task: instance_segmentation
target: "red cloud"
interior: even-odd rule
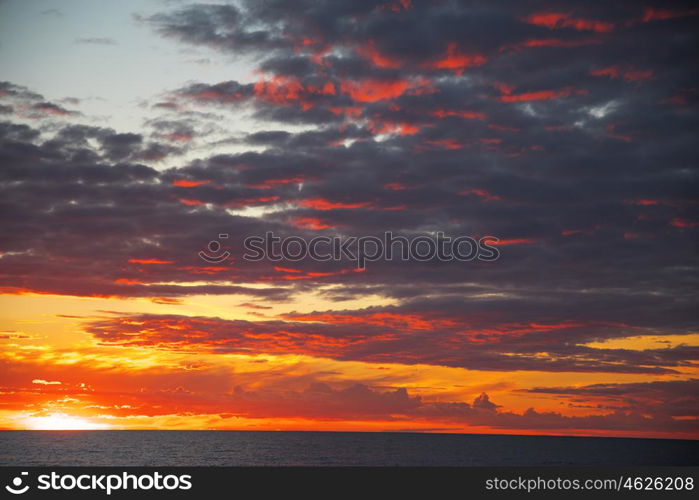
[[[202,180],[200,181],[183,179],[173,180],[172,185],[178,187],[195,187],[205,185],[212,182],[209,180]]]
[[[181,198],[177,201],[185,205],[192,206],[197,206],[202,205],[205,203],[203,201],[195,199],[191,199]]]
[[[687,219],[679,218],[674,218],[670,223],[671,226],[678,228],[692,228],[699,227],[699,222],[694,222]]]
[[[302,206],[305,207],[323,211],[341,209],[349,209],[366,208],[372,204],[369,202],[357,202],[351,203],[335,202],[322,198],[313,198],[311,199],[299,200],[297,203]]]
[[[364,109],[358,106],[347,106],[345,107],[328,107],[329,111],[336,115],[344,115],[348,117],[355,118],[359,117]]]
[[[458,193],[461,195],[475,195],[481,198],[485,201],[496,201],[501,199],[501,196],[494,195],[483,189],[470,189],[468,190],[464,190]]]
[[[341,84],[341,91],[349,95],[354,101],[361,102],[374,102],[387,99],[392,99],[401,96],[407,91],[411,83],[407,80],[389,80],[365,79],[358,81],[343,81]]]
[[[145,283],[141,281],[134,279],[121,278],[114,281],[118,284],[129,285],[140,285]]]
[[[650,80],[653,76],[653,70],[639,70],[632,67],[621,68],[618,66],[610,66],[608,67],[600,68],[591,70],[590,74],[594,76],[606,76],[612,79],[616,79],[622,77],[628,81],[635,81],[637,82]]]
[[[566,97],[572,95],[583,95],[587,93],[587,91],[583,89],[575,89],[571,87],[567,87],[556,90],[546,90],[510,95],[502,95],[498,97],[499,100],[506,103],[530,101],[547,100],[555,99],[561,97]]]
[[[32,105],[31,109],[48,115],[63,116],[70,116],[80,114],[75,112],[68,110],[58,105],[48,102],[42,102]]]
[[[165,297],[154,297],[150,299],[152,303],[167,305],[180,305],[182,304],[182,300],[180,299]]]
[[[530,39],[523,42],[523,46],[528,47],[563,47],[565,48],[578,47],[595,43],[599,43],[599,41],[594,39],[569,40],[565,40],[557,38],[548,38],[546,39]]]
[[[263,79],[258,80],[254,87],[255,95],[260,99],[277,104],[284,105],[289,104],[290,102],[299,100],[301,94],[304,90],[303,85],[295,78],[276,75],[267,80]]]
[[[445,139],[426,140],[426,143],[433,146],[438,146],[444,149],[455,150],[462,149],[465,145],[455,140],[456,139],[447,138]]]
[[[291,220],[291,225],[298,228],[303,229],[313,229],[315,230],[326,229],[334,227],[322,221],[321,219],[309,217],[298,217]]]
[[[506,95],[510,95],[514,91],[514,87],[505,83],[495,81],[497,82],[492,82],[492,86],[497,89],[500,93]]]
[[[129,259],[128,261],[129,263],[148,264],[171,264],[175,261],[168,260],[152,259],[137,259],[133,258],[135,259]]]
[[[457,43],[449,43],[447,47],[446,55],[443,57],[435,61],[428,63],[424,66],[436,69],[444,69],[452,71],[456,74],[461,75],[468,68],[474,66],[482,66],[487,60],[484,56],[467,54],[460,52]]]
[[[524,22],[535,25],[545,27],[552,29],[571,28],[578,31],[593,31],[603,33],[611,32],[614,28],[613,23],[572,17],[570,14],[562,13],[536,13],[524,18]]]
[[[494,246],[501,246],[516,245],[531,244],[535,243],[535,240],[530,238],[513,238],[511,239],[501,239],[498,241],[492,240],[488,240],[488,244]]]
[[[398,68],[401,64],[399,60],[390,58],[385,55],[380,53],[377,48],[374,40],[371,40],[364,45],[356,47],[356,51],[362,56],[372,62],[376,66],[380,68]]]
[[[230,271],[230,267],[212,266],[183,266],[178,268],[178,270],[181,270],[193,275],[214,275],[226,271]]]
[[[193,139],[193,135],[192,134],[182,133],[170,133],[165,135],[166,138],[172,141],[177,142],[188,142],[192,140]]]
[[[382,312],[363,315],[354,315],[338,313],[287,314],[282,317],[286,319],[301,322],[319,322],[331,324],[346,324],[355,323],[384,326],[395,328],[409,328],[415,330],[434,330],[438,328],[452,327],[457,324],[454,320],[428,318],[415,314],[406,314]]]
[[[627,204],[643,206],[647,206],[658,205],[661,203],[659,200],[651,199],[641,199],[637,200],[626,201]]]
[[[659,20],[666,20],[691,16],[699,14],[699,8],[689,9],[661,9],[649,7],[644,7],[644,14],[641,20],[643,22],[647,22]]]
[[[290,184],[295,184],[304,182],[305,178],[304,176],[292,176],[294,177],[282,178],[267,179],[260,183],[254,184],[249,184],[248,187],[259,189],[270,189],[279,186]]]
[[[499,51],[504,52],[509,50],[518,51],[524,48],[539,48],[543,47],[564,48],[572,48],[601,43],[602,39],[598,37],[585,37],[587,38],[575,39],[549,38],[537,38],[527,39],[522,42],[511,44],[507,44],[500,47]]]
[[[269,196],[253,198],[248,198],[236,199],[229,202],[223,205],[228,208],[244,207],[248,205],[260,205],[277,201],[281,198],[275,195],[276,196]]]
[[[358,273],[365,272],[365,269],[355,268],[351,268],[347,269],[342,269],[338,271],[326,272],[307,272],[303,274],[298,274],[281,276],[281,279],[286,280],[302,280],[335,276],[344,275],[351,273]],[[280,268],[275,266],[275,270],[280,271],[284,271],[296,273],[303,273],[299,270]]]
[[[291,313],[262,321],[226,320],[220,318],[167,315],[129,315],[95,321],[86,326],[85,331],[92,334],[98,342],[110,345],[137,346],[201,352],[296,354],[373,363],[389,362],[409,364],[418,363],[447,366],[487,366],[491,369],[500,366],[561,371],[598,371],[636,373],[673,373],[664,364],[674,365],[670,357],[641,367],[632,356],[627,357],[626,353],[603,350],[598,360],[589,349],[582,349],[585,360],[568,350],[565,342],[551,342],[551,335],[543,345],[537,334],[563,332],[573,337],[591,329],[630,328],[629,324],[614,322],[592,322],[566,318],[532,318],[520,321],[499,321],[487,314],[444,315],[436,311],[367,310],[358,311],[325,311],[305,313]],[[324,272],[306,272],[295,269],[278,268],[270,280],[300,280],[361,272],[355,268]],[[525,356],[521,352],[515,361],[507,353],[519,351],[522,346],[535,349]],[[424,340],[428,331],[431,341],[425,345]],[[549,353],[546,357],[535,353]]]
[[[391,2],[389,2],[381,6],[382,9],[386,9],[390,10],[394,12],[399,12],[402,10],[409,10],[411,7],[412,0],[394,0]]]
[[[454,117],[459,117],[467,119],[482,120],[486,118],[485,114],[481,112],[471,111],[466,110],[460,111],[439,109],[430,113],[431,115],[439,118]]]
[[[372,120],[369,124],[368,129],[374,134],[388,134],[411,135],[418,133],[420,129],[418,126],[403,122],[404,123],[396,123],[388,122],[378,123]]]

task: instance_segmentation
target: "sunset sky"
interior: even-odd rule
[[[699,84],[696,61],[699,9],[691,2],[627,0],[618,2],[402,0],[248,0],[194,4],[181,1],[3,0],[0,11],[0,429],[205,429],[415,431],[699,438],[699,340],[697,282]],[[377,261],[358,273],[353,262],[243,260],[243,239],[254,234],[380,236],[389,230],[399,235],[497,236],[501,255],[497,262]],[[206,263],[197,254],[221,233],[231,257],[219,264]]]

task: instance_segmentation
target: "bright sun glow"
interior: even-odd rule
[[[27,417],[22,420],[25,428],[32,430],[94,430],[107,429],[110,427],[106,424],[94,423],[84,418],[73,416],[63,413],[53,413],[49,415],[37,417]]]

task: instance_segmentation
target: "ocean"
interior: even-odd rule
[[[619,438],[445,434],[332,432],[203,431],[0,431],[0,465],[7,466],[342,466],[527,466],[596,465],[699,465],[699,441]]]

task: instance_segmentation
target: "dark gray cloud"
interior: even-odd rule
[[[171,13],[159,13],[146,18],[138,17],[143,21],[150,24],[163,35],[176,38],[189,43],[207,45],[224,50],[253,51],[282,47],[285,43],[279,34],[275,34],[269,29],[258,29],[233,5],[196,4]]]
[[[649,413],[671,417],[695,417],[699,412],[699,398],[698,393],[699,380],[695,379],[688,380],[674,380],[618,384],[613,383],[588,385],[579,387],[542,387],[525,390],[531,393],[556,395],[566,399],[572,404],[577,401],[583,401],[587,404],[594,403],[591,407],[605,409],[609,408],[629,410],[642,413]]]
[[[48,9],[41,11],[41,14],[45,16],[53,17],[58,18],[65,16],[64,15],[60,10],[56,9]]]
[[[36,119],[80,116],[80,113],[66,108],[56,103],[46,101],[42,95],[34,92],[23,86],[18,85],[5,81],[0,81],[0,103],[0,108],[3,114],[15,114],[21,118]]]

